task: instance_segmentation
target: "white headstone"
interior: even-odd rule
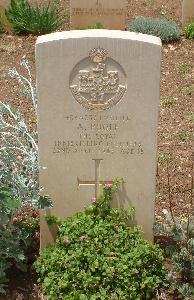
[[[153,235],[152,228],[154,220],[155,180],[156,173],[157,133],[159,102],[161,43],[159,38],[151,36],[122,31],[98,30],[85,30],[56,33],[39,37],[36,46],[36,58],[38,102],[39,161],[41,166],[47,167],[40,172],[40,184],[45,188],[44,193],[52,198],[54,206],[49,213],[62,217],[67,217],[81,210],[90,203],[92,196],[98,195],[100,181],[118,178],[123,178],[125,182],[120,193],[116,194],[113,204],[122,207],[135,206],[135,221],[144,228],[146,238],[152,241]],[[52,235],[42,217],[41,222],[41,248],[53,240]]]

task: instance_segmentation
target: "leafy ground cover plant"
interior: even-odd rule
[[[9,277],[6,272],[13,266],[15,266],[22,271],[27,272],[27,267],[28,259],[27,254],[32,246],[33,246],[34,236],[39,227],[39,217],[38,213],[36,209],[29,205],[24,207],[21,206],[21,202],[14,198],[12,193],[10,189],[2,185],[0,187],[0,294],[5,294],[7,286],[9,282]]]
[[[15,225],[22,231],[23,237],[26,237],[24,241],[25,245],[28,247],[31,242],[30,236],[31,237],[33,236],[35,232],[39,230],[39,213],[37,209],[32,206],[28,204],[27,205],[21,206],[13,215],[12,221],[14,225]]]
[[[0,188],[0,294],[5,293],[5,289],[7,286],[9,280],[7,276],[6,271],[14,264],[20,269],[26,272],[26,262],[24,252],[24,245],[23,243],[24,239],[21,230],[17,226],[13,224],[12,219],[14,214],[21,204],[15,199],[13,197],[9,189],[2,186]],[[25,235],[25,243],[27,241]],[[23,246],[20,246],[22,242]]]
[[[1,183],[0,188],[0,294],[5,292],[9,280],[6,273],[8,269],[14,265],[23,271],[27,270],[26,259],[26,252],[32,244],[32,238],[39,225],[39,216],[37,210],[31,206],[42,208],[52,206],[49,198],[39,196],[38,173],[39,170],[37,157],[38,153],[37,138],[36,130],[32,131],[29,130],[22,115],[12,107],[0,102],[0,131],[1,135],[0,152],[0,179]],[[15,68],[9,71],[10,76],[16,77],[31,99],[33,104],[34,110],[36,114],[37,101],[36,92],[32,85],[32,79],[28,63],[25,59],[21,64],[26,70],[29,76],[27,78],[18,73]]]
[[[166,19],[162,18],[156,18],[138,17],[138,18],[131,22],[128,26],[128,30],[145,34],[154,35],[161,38],[161,40],[165,43],[167,43],[173,41],[179,40],[181,36],[181,33],[177,25],[174,21],[170,21]]]
[[[174,104],[176,104],[176,99],[174,98],[165,98],[161,99],[161,105],[166,106],[164,107],[169,107]]]
[[[58,13],[56,5],[52,4],[43,4],[39,7],[37,4],[33,6],[29,4],[27,0],[11,0],[10,6],[8,8],[5,12],[6,16],[9,21],[13,26],[13,29],[16,34],[45,34],[50,33],[59,29],[61,25],[61,19]]]
[[[155,230],[161,233],[164,233],[170,237],[173,242],[171,245],[166,248],[166,253],[172,258],[173,266],[167,277],[173,289],[177,289],[182,296],[186,299],[194,299],[194,217],[191,215],[184,219],[178,218],[172,219],[171,214],[166,214],[166,223],[163,225],[155,225]]]
[[[194,19],[189,25],[185,27],[184,32],[184,36],[189,39],[194,39]]]
[[[155,224],[154,228],[156,232],[162,233],[164,235],[168,237],[171,242],[166,248],[166,254],[172,258],[173,265],[167,277],[171,285],[171,289],[177,290],[186,300],[194,299],[194,226],[193,203],[193,187],[194,185],[192,177],[191,189],[184,192],[190,192],[190,203],[185,206],[185,210],[187,211],[187,216],[183,217],[175,217],[172,206],[172,193],[170,185],[170,180],[168,168],[169,168],[169,161],[166,161],[167,165],[168,180],[169,200],[169,211],[165,210],[165,220],[164,224]]]
[[[188,118],[193,124],[194,122],[194,113],[192,113]]]
[[[176,65],[179,71],[180,75],[184,78],[192,72],[193,65],[189,63],[179,63]]]
[[[186,142],[190,139],[190,134],[188,132],[182,131],[178,133],[178,136],[181,142],[185,143]]]
[[[184,86],[186,87],[182,87],[180,90],[180,92],[184,93],[185,94],[192,95],[193,92],[194,94],[194,88],[191,86]]]
[[[35,264],[36,271],[38,272],[43,288],[49,299],[55,300],[64,299],[115,299],[150,299],[154,291],[159,285],[163,283],[165,275],[164,260],[162,252],[157,246],[151,245],[142,238],[142,230],[138,227],[128,227],[127,222],[131,221],[133,214],[133,209],[127,210],[119,210],[110,206],[112,195],[118,188],[119,181],[117,179],[113,184],[105,183],[103,186],[103,194],[97,199],[92,197],[92,205],[83,212],[78,213],[64,221],[58,222],[59,226],[59,233],[56,243],[44,249]]]

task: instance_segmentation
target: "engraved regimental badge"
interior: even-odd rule
[[[118,103],[122,98],[126,90],[126,76],[125,72],[119,63],[114,60],[108,56],[108,52],[104,49],[100,48],[96,48],[91,50],[88,57],[79,62],[74,68],[70,76],[70,87],[72,94],[76,101],[80,104],[85,108],[91,110],[106,110],[112,107]]]

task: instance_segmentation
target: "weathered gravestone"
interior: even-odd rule
[[[183,0],[182,3],[182,24],[184,25],[192,21],[193,19],[194,21],[194,0]]]
[[[115,0],[117,1],[109,0],[70,0],[70,19],[71,29],[77,29],[83,27],[93,26],[97,23],[101,23],[105,29],[116,29],[125,30],[126,20],[126,0]]]
[[[39,37],[36,46],[38,105],[39,159],[40,165],[47,168],[40,171],[40,183],[44,188],[44,193],[52,198],[54,206],[49,213],[62,217],[67,217],[83,209],[90,204],[91,198],[99,193],[99,185],[102,180],[109,180],[119,177],[125,180],[120,192],[115,196],[114,205],[121,207],[135,206],[135,221],[144,227],[146,239],[153,240],[152,226],[154,221],[155,181],[156,169],[157,135],[157,129],[159,102],[160,62],[161,43],[159,38],[151,36],[121,31],[99,30],[84,30],[56,33]],[[52,241],[53,237],[42,217],[41,220],[41,247]]]

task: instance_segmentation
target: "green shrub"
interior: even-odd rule
[[[189,39],[194,39],[194,21],[193,19],[192,23],[185,27],[184,32],[185,37]]]
[[[161,233],[166,236],[169,236],[172,242],[171,245],[166,246],[166,253],[171,256],[172,262],[172,268],[169,272],[168,277],[172,287],[185,297],[187,297],[183,299],[193,299],[194,295],[194,217],[191,215],[184,219],[184,218],[173,217],[169,212],[166,216],[166,220],[164,220],[164,224],[154,224],[155,231]]]
[[[21,244],[22,239],[23,241],[22,232],[18,227],[13,224],[12,219],[13,215],[20,206],[21,205],[17,200],[13,199],[12,195],[9,189],[2,186],[0,188],[0,294],[5,293],[5,289],[9,280],[8,280],[6,272],[14,263],[17,267],[24,271],[26,270],[24,251],[23,246],[22,248]]]
[[[38,162],[37,157],[38,153],[37,138],[37,132],[29,129],[22,115],[15,109],[1,102],[0,103],[0,131],[1,135],[0,150],[0,294],[4,293],[9,280],[6,273],[8,269],[14,265],[23,271],[27,270],[26,259],[26,252],[31,245],[32,238],[39,225],[38,215],[37,210],[32,207],[33,205],[39,208],[51,207],[50,198],[39,196],[38,173]],[[16,78],[31,98],[35,112],[37,107],[37,101],[36,92],[32,84],[32,78],[29,66],[27,61],[23,60],[21,64],[28,73],[28,77],[19,74],[15,67],[9,71],[9,75]]]
[[[131,228],[126,224],[131,220],[133,213],[132,208],[128,211],[111,208],[110,203],[113,191],[117,188],[118,180],[115,184],[105,184],[103,188],[103,195],[96,200],[96,198],[92,199],[93,204],[83,212],[77,214],[61,222],[56,243],[51,245],[44,249],[35,264],[35,267],[40,277],[44,292],[48,295],[48,299],[57,300],[61,299],[65,300],[88,299],[133,299],[151,299],[154,290],[163,282],[165,274],[165,270],[163,265],[164,261],[162,252],[156,245],[151,245],[141,237],[143,231],[138,227]]]
[[[5,293],[5,289],[9,281],[9,279],[6,273],[8,269],[14,265],[18,268],[23,271],[27,271],[27,259],[26,255],[27,251],[32,244],[32,239],[36,230],[37,230],[39,226],[39,222],[38,213],[36,209],[29,205],[27,206],[21,207],[21,202],[15,199],[14,198],[11,189],[1,185],[0,188],[0,294]]]
[[[29,244],[29,238],[33,236],[36,231],[39,230],[39,213],[37,209],[32,206],[28,204],[27,205],[23,205],[13,216],[13,224],[17,226],[22,232],[23,233],[23,237],[26,237],[24,241],[27,247]]]
[[[161,18],[154,18],[138,17],[137,19],[131,22],[128,26],[128,30],[145,34],[154,35],[161,38],[162,41],[165,42],[175,41],[180,39],[181,33],[178,27],[174,21],[169,21],[165,19]]]
[[[193,176],[191,176],[190,181],[190,188],[188,188],[188,185],[185,187],[183,196],[185,200],[184,212],[180,216],[176,216],[174,210],[173,206],[176,199],[174,199],[173,194],[177,195],[177,190],[174,194],[173,188],[170,183],[172,182],[169,171],[169,166],[174,162],[171,160],[166,160],[167,172],[167,188],[169,192],[169,211],[165,209],[163,212],[166,218],[162,218],[162,223],[156,223],[154,226],[155,232],[160,234],[168,239],[168,244],[166,244],[165,251],[167,255],[171,260],[171,265],[169,269],[168,273],[166,277],[170,284],[170,289],[176,293],[178,292],[180,294],[177,299],[194,299],[194,226],[193,203]],[[191,175],[193,171],[193,165],[191,168]],[[186,195],[190,196],[188,199]]]
[[[38,6],[39,5],[31,6],[27,0],[11,0],[10,6],[8,8],[5,13],[9,22],[13,25],[13,29],[16,34],[45,34],[50,33],[59,29],[61,25],[61,19],[57,11],[56,6],[50,4],[46,5]]]

